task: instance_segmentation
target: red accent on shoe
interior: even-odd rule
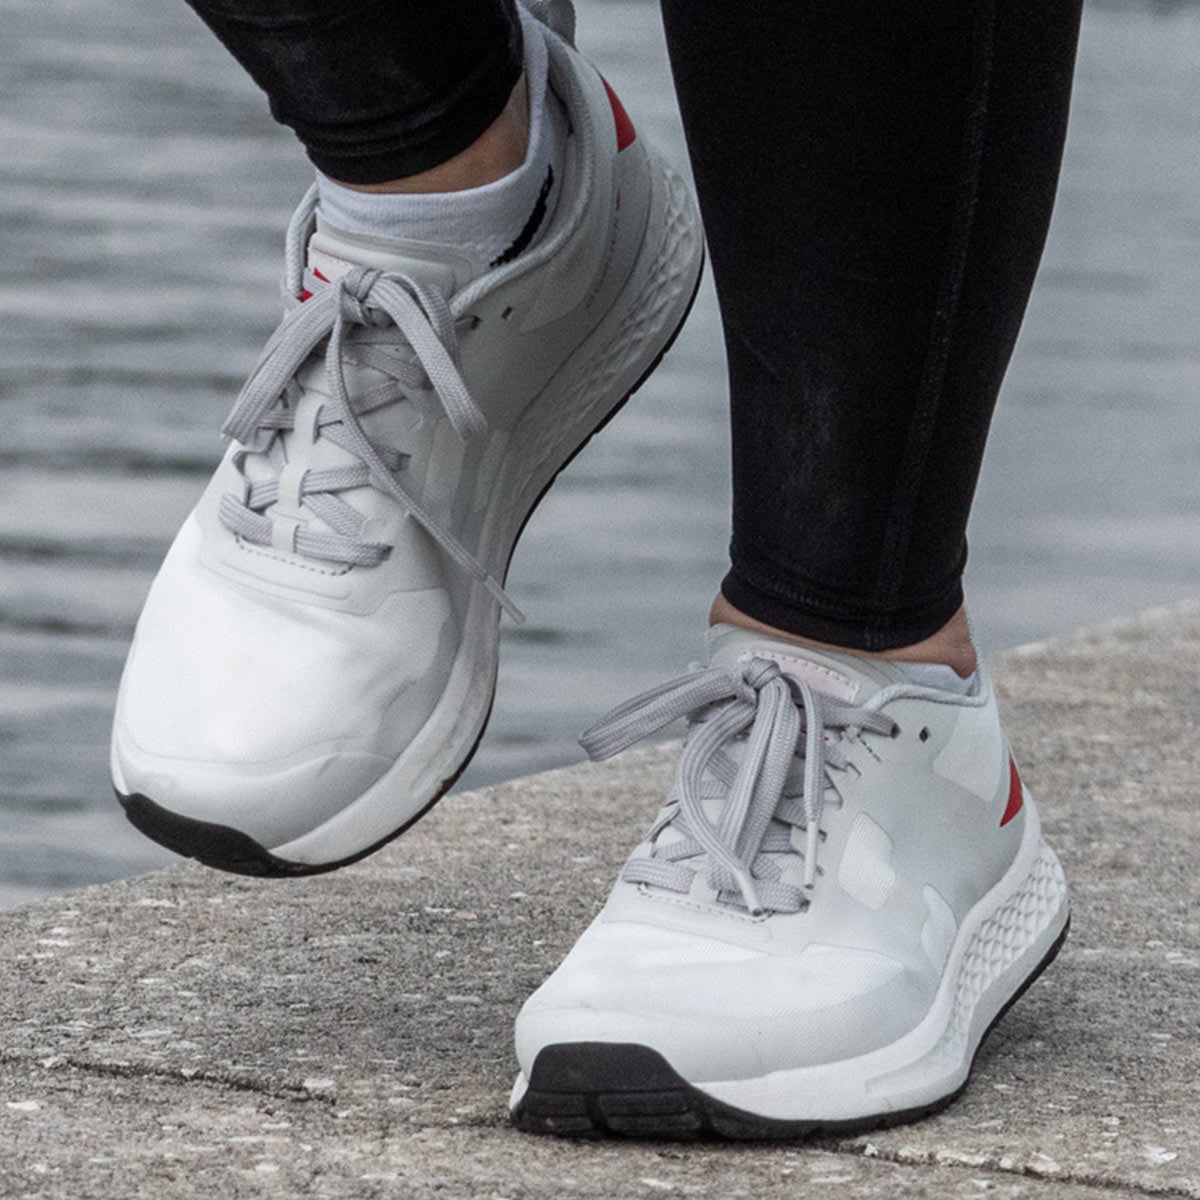
[[[305,302],[311,297],[313,293],[306,289],[300,294],[299,298],[301,302]],[[329,282],[329,280],[321,273],[319,269],[314,268],[313,271],[314,276],[325,282]]]
[[[1022,784],[1015,761],[1010,754],[1010,788],[1006,808],[1000,823],[1001,828],[1014,818],[1023,806],[1023,789]]]
[[[632,144],[636,137],[636,132],[632,122],[621,102],[607,81],[601,76],[613,113],[616,131],[618,152],[622,151]]]

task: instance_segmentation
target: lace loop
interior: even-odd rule
[[[286,300],[286,313],[225,421],[223,433],[266,461],[277,476],[288,461],[281,434],[294,429],[294,414],[289,409],[297,375],[324,343],[324,367],[331,397],[315,421],[313,436],[324,436],[357,459],[363,468],[307,472],[300,486],[300,502],[333,532],[307,530],[293,512],[286,514],[289,546],[298,554],[354,566],[376,566],[386,558],[391,547],[363,538],[364,518],[337,493],[369,485],[394,500],[468,576],[480,582],[518,624],[525,619],[499,583],[451,531],[418,504],[394,478],[408,457],[393,448],[375,446],[362,428],[361,417],[416,390],[432,389],[457,435],[464,440],[487,433],[487,418],[474,400],[458,368],[458,330],[446,297],[406,276],[359,265],[333,284],[304,269],[298,260],[316,196],[311,192],[289,227],[287,283],[297,289]],[[266,512],[278,494],[257,479],[241,497],[224,496],[219,511],[223,524],[239,536],[255,544],[273,545],[275,520]],[[346,375],[347,362],[385,375],[385,380],[352,396]],[[384,353],[380,341],[404,344],[412,356]]]
[[[682,752],[669,805],[651,833],[651,856],[629,860],[623,879],[687,893],[697,872],[686,860],[706,857],[709,883],[721,902],[738,904],[752,915],[801,911],[816,880],[821,821],[827,788],[834,785],[830,772],[846,768],[846,757],[835,736],[851,728],[889,734],[894,722],[878,712],[841,703],[786,674],[772,660],[750,657],[733,666],[696,670],[623,703],[584,732],[579,741],[593,760],[608,758],[679,717],[688,715],[692,726]],[[801,852],[804,866],[801,888],[784,882],[778,856]],[[798,796],[791,784],[796,756],[803,757],[803,782]],[[804,850],[796,851],[789,831],[797,825],[805,830]],[[729,751],[740,752],[736,764]]]

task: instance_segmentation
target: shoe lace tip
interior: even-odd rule
[[[747,910],[752,917],[762,917],[766,911],[762,903],[752,878],[748,871],[739,868],[735,873],[735,878],[744,903]]]
[[[817,873],[817,852],[820,834],[816,820],[810,817],[806,834],[806,842],[804,856],[804,864],[803,887],[806,892],[810,892],[814,889]]]
[[[459,423],[458,432],[461,440],[465,442],[473,438],[481,437],[487,434],[489,428],[487,420],[481,411],[477,410],[463,416]]]
[[[519,627],[526,623],[526,617],[519,607],[515,604],[504,589],[491,575],[484,577],[483,582],[488,591],[498,602],[503,610],[513,621]]]

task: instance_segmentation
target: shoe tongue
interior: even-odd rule
[[[386,272],[403,275],[438,291],[448,299],[488,270],[487,265],[458,249],[434,243],[348,232],[331,226],[318,215],[317,227],[308,244],[308,265],[329,282],[335,282],[358,266],[370,266]]]
[[[720,624],[710,627],[707,637],[710,666],[731,667],[741,659],[751,655],[772,660],[788,675],[843,703],[860,705],[877,692],[890,685],[905,681],[904,671],[894,663],[868,659],[852,653],[804,646],[727,625]]]

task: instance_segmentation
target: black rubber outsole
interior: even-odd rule
[[[511,1112],[511,1121],[520,1131],[536,1134],[593,1138],[609,1135],[670,1140],[799,1140],[825,1135],[842,1136],[914,1121],[944,1109],[965,1090],[975,1063],[973,1054],[966,1081],[956,1090],[924,1106],[848,1120],[823,1121],[817,1120],[791,1121],[762,1117],[718,1101],[684,1080],[657,1051],[639,1044],[580,1042],[548,1046],[539,1052],[532,1068],[528,1090]],[[1055,958],[1068,936],[1070,919],[1034,971],[1002,1007],[980,1040],[980,1047],[1004,1015]]]
[[[478,737],[452,775],[446,779],[434,797],[423,808],[393,832],[357,853],[336,861],[314,865],[298,863],[279,858],[247,834],[229,826],[195,819],[170,811],[141,793],[125,794],[114,788],[115,794],[130,822],[144,835],[171,851],[215,869],[263,878],[293,878],[328,873],[370,856],[406,831],[448,793],[474,757],[486,731],[495,698],[495,685]],[[596,435],[601,432],[656,370],[688,320],[703,278],[705,255],[703,247],[696,282],[681,319],[653,361],[624,396],[573,451],[539,493],[523,519],[509,553],[509,562],[533,513],[559,476]]]

